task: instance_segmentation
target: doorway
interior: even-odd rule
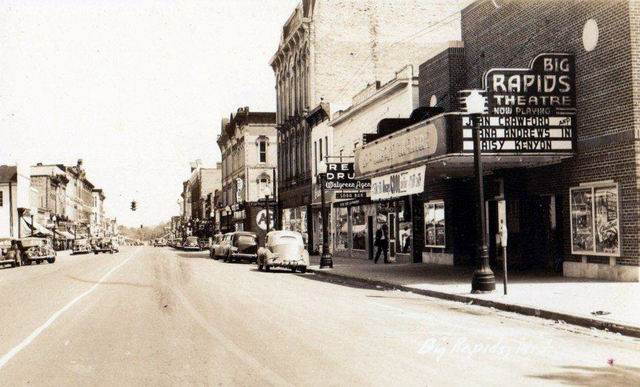
[[[387,215],[388,232],[389,244],[389,257],[395,258],[396,254],[396,247],[397,243],[396,238],[396,216],[395,212],[391,211]]]

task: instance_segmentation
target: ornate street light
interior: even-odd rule
[[[320,261],[320,268],[327,268],[325,267],[333,268],[332,256],[329,251],[328,230],[328,218],[326,210],[325,191],[324,182],[327,167],[325,162],[321,161],[318,166],[318,180],[320,184],[321,194],[321,205],[322,227],[322,253]]]
[[[483,167],[481,155],[481,144],[479,130],[479,121],[486,108],[486,98],[477,90],[472,90],[465,100],[466,108],[472,122],[472,126],[474,162],[474,173],[477,186],[478,202],[478,213],[477,218],[480,225],[478,228],[478,264],[472,278],[472,293],[486,293],[495,291],[495,278],[489,263],[487,236],[485,217],[484,188],[483,185]]]

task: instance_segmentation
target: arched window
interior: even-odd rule
[[[265,197],[267,195],[272,196],[273,194],[272,190],[271,177],[266,173],[261,173],[256,180],[258,193],[258,197],[261,198]]]

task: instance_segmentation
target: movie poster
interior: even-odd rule
[[[580,188],[571,190],[571,210],[572,232],[572,252],[576,253],[583,252],[592,253],[594,250],[593,227],[593,211],[592,188]]]
[[[594,188],[595,206],[595,244],[596,252],[614,255],[620,255],[619,242],[619,226],[618,203],[618,196],[617,187],[610,187]]]

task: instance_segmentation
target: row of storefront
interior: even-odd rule
[[[508,231],[507,255],[510,268],[562,273],[566,276],[626,281],[639,281],[640,247],[638,181],[636,137],[640,130],[632,96],[640,92],[632,73],[632,55],[638,56],[638,42],[630,38],[630,29],[614,27],[635,22],[628,2],[595,5],[591,2],[572,3],[559,12],[560,3],[544,4],[507,2],[497,9],[488,1],[478,1],[461,11],[462,42],[454,42],[420,66],[418,87],[420,105],[404,118],[378,119],[346,153],[337,118],[346,113],[328,114],[311,129],[327,125],[333,128],[324,144],[332,143],[331,157],[353,157],[356,180],[372,182],[364,198],[339,200],[336,191],[326,193],[330,209],[331,249],[336,253],[365,258],[374,255],[374,232],[384,223],[388,226],[391,252],[397,261],[434,263],[452,265],[474,265],[478,255],[477,185],[474,180],[473,131],[478,132],[484,168],[484,205],[490,260],[496,266],[504,258],[499,233],[501,223]],[[303,232],[308,238],[310,251],[319,252],[321,216],[315,196],[317,185],[314,179],[307,190],[314,201],[288,208],[284,202],[283,226]],[[486,111],[475,127],[466,112],[465,100],[469,89],[478,89],[486,102]],[[390,93],[383,84],[366,97],[373,101],[377,93]],[[347,114],[358,109],[355,99]],[[544,28],[530,29],[534,23],[542,23]]]

